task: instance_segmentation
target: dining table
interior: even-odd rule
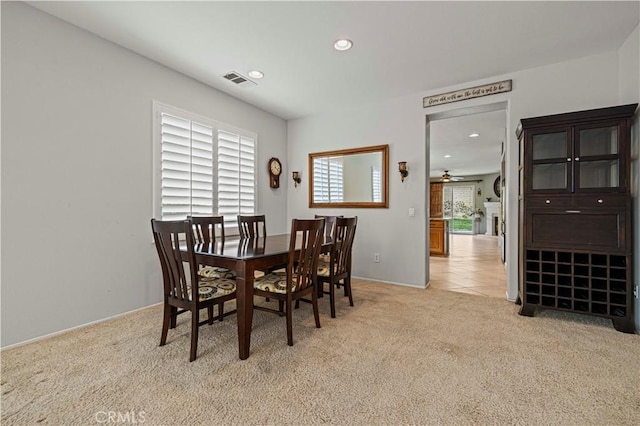
[[[195,244],[196,261],[200,264],[227,268],[236,272],[236,294],[239,359],[244,360],[249,357],[253,314],[253,292],[255,271],[286,265],[288,261],[290,234],[282,234],[263,237],[242,239],[230,237],[217,240],[207,244]],[[326,237],[321,250],[325,252],[331,248],[331,241]]]

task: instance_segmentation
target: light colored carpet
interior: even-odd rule
[[[331,424],[386,425],[409,424],[628,425],[640,423],[640,336],[616,332],[608,320],[546,311],[532,318],[518,316],[516,305],[503,300],[431,289],[421,290],[355,280],[355,307],[349,307],[346,298],[338,298],[336,319],[329,318],[328,298],[321,299],[321,329],[315,329],[311,307],[307,303],[294,313],[294,347],[286,346],[285,319],[259,311],[254,314],[251,355],[245,362],[238,359],[235,315],[218,324],[202,327],[197,360],[189,364],[189,314],[182,315],[177,329],[170,330],[167,346],[158,347],[161,328],[161,307],[155,306],[124,317],[2,352],[2,425],[35,424],[71,425],[141,423],[152,425],[305,424]]]

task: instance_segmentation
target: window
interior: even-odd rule
[[[344,202],[344,197],[343,168],[342,157],[335,158],[327,157],[314,158],[314,202],[318,203],[329,202]]]
[[[475,202],[475,187],[463,185],[445,185],[443,189],[443,218],[451,220],[450,225],[450,231],[453,233],[473,233]]]
[[[156,144],[154,167],[154,217],[159,217],[165,220],[182,220],[188,215],[224,215],[225,225],[231,227],[237,226],[237,214],[254,214],[256,205],[255,174],[255,165],[256,135],[230,126],[158,103],[154,103],[154,130]]]

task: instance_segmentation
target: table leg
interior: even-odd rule
[[[237,316],[238,332],[239,358],[243,360],[248,358],[250,353],[250,343],[253,312],[253,293],[254,271],[253,267],[243,262],[239,262],[238,268],[236,270],[237,302]]]

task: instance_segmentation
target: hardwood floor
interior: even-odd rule
[[[475,235],[450,234],[450,257],[444,257],[430,256],[430,286],[434,288],[483,296],[502,298],[506,298],[506,271],[500,257],[498,237],[479,234]]]

